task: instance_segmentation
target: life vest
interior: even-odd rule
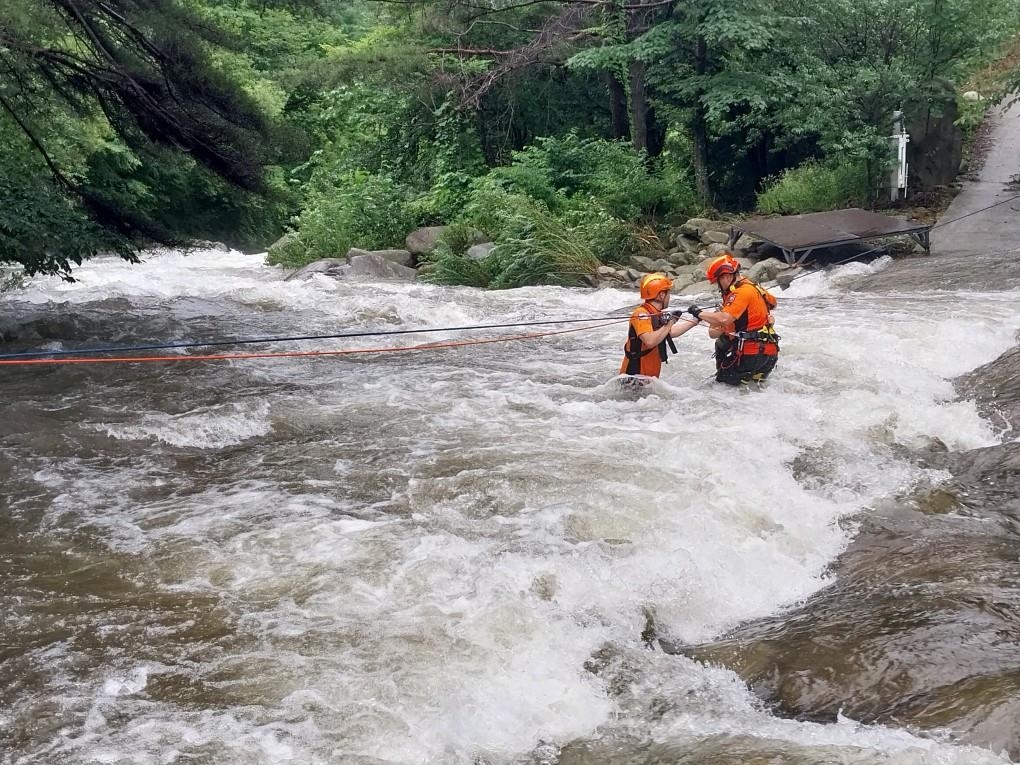
[[[663,363],[668,363],[668,352],[677,353],[677,349],[671,337],[667,334],[666,338],[656,346],[652,348],[645,349],[632,323],[628,329],[628,340],[625,345],[624,352],[627,361],[625,375],[640,375],[641,359],[648,354],[658,352],[660,359]],[[662,314],[647,303],[642,306],[648,308],[648,313],[654,330],[660,329],[664,324]]]

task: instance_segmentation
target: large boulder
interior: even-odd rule
[[[698,280],[678,291],[679,295],[692,295],[713,294],[718,296],[718,291],[716,287],[706,280]]]
[[[740,252],[746,253],[756,249],[761,242],[757,239],[753,238],[746,234],[741,234],[733,246],[734,253],[737,254]]]
[[[346,257],[349,263],[355,257],[367,255],[376,255],[384,259],[402,266],[409,268],[413,267],[414,263],[414,257],[410,251],[401,249],[390,249],[369,251],[357,248],[351,248],[348,252]]]
[[[716,244],[728,244],[731,235],[726,231],[718,230],[705,230],[700,237],[701,242],[707,245]]]
[[[466,253],[466,258],[477,261],[483,260],[491,255],[497,246],[495,242],[485,242],[470,246]]]
[[[350,267],[346,259],[331,258],[314,261],[304,266],[286,277],[284,281],[299,280],[305,280],[310,278],[316,274],[322,274],[335,278],[339,277],[343,269]]]
[[[760,261],[749,268],[746,273],[747,278],[754,282],[759,283],[776,279],[779,274],[788,268],[786,263],[775,258],[768,258],[768,259]]]
[[[668,254],[666,259],[674,266],[684,266],[693,264],[699,261],[698,253],[695,249],[693,252],[681,249]]]
[[[728,231],[728,225],[724,222],[703,218],[691,218],[687,222],[680,226],[680,233],[694,238],[699,239],[706,231]]]
[[[364,255],[358,255],[350,258],[349,266],[338,278],[357,281],[413,281],[418,273],[412,268],[403,266],[374,253],[369,253]]]
[[[708,258],[713,259],[726,254],[737,254],[724,244],[718,243],[711,243],[705,248]]]
[[[447,226],[432,226],[420,228],[408,234],[405,240],[405,248],[411,253],[416,256],[424,255],[432,252],[436,248],[438,240],[442,233],[446,230]]]
[[[684,234],[681,234],[675,237],[676,246],[685,251],[691,253],[696,254],[703,248],[699,238],[693,238]]]
[[[647,256],[635,255],[630,260],[633,266],[648,274],[656,271],[655,260]]]

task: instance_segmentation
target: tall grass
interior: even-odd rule
[[[600,236],[605,237],[607,229],[613,231],[613,226],[599,225],[600,221],[585,218],[573,221],[558,217],[541,205],[518,198],[518,206],[502,208],[500,218],[501,239],[489,257],[477,261],[464,257],[445,243],[441,243],[433,259],[433,264],[425,278],[435,283],[465,285],[502,289],[542,284],[573,285],[582,284],[582,276],[594,274],[601,262],[597,249]]]
[[[862,162],[856,163],[823,164],[811,162],[787,170],[769,181],[757,199],[757,211],[767,214],[796,214],[867,205],[871,200],[866,163]]]

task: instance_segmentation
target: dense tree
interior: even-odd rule
[[[10,0],[0,12],[0,129],[8,158],[8,193],[23,206],[4,213],[5,224],[0,230],[0,259],[23,263],[29,271],[67,273],[70,263],[109,246],[128,256],[139,240],[177,241],[190,227],[171,226],[164,206],[154,199],[177,179],[221,179],[242,193],[264,192],[269,125],[256,103],[215,68],[209,56],[214,44],[228,42],[225,35],[200,23],[191,9],[174,1],[88,0]],[[45,237],[35,236],[36,224],[10,220],[30,218],[35,204],[44,205],[46,214],[70,215],[80,224],[69,237],[51,229]]]
[[[288,261],[337,253],[347,243],[394,243],[400,227],[426,223],[490,224],[517,242],[530,242],[524,221],[534,218],[602,257],[627,245],[620,226],[652,226],[706,207],[746,210],[775,178],[806,161],[812,183],[833,191],[814,205],[866,201],[884,160],[891,111],[909,103],[924,106],[936,88],[973,70],[1019,27],[1018,0],[831,0],[813,7],[787,0],[333,0],[8,0],[0,10],[0,190],[0,259],[23,263],[30,272],[67,273],[73,263],[103,249],[129,256],[145,241],[176,242],[195,236],[264,246],[289,220],[296,233]],[[611,178],[626,178],[629,203],[612,188]],[[654,235],[634,227],[640,240],[654,242]]]

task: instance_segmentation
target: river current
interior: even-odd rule
[[[1020,284],[1005,283],[995,291],[918,281],[871,292],[857,286],[897,265],[885,259],[811,274],[781,293],[777,319],[784,354],[766,389],[743,394],[712,382],[711,342],[700,328],[683,336],[660,381],[637,393],[616,382],[626,323],[543,338],[446,349],[336,357],[0,368],[4,415],[0,441],[0,602],[0,760],[4,765],[350,763],[737,763],[968,764],[1009,762],[1008,741],[977,735],[989,714],[969,725],[881,707],[889,692],[863,678],[884,668],[851,661],[823,615],[805,608],[827,593],[844,593],[839,637],[868,622],[895,648],[898,624],[850,583],[884,579],[895,556],[852,554],[876,527],[916,538],[902,507],[954,491],[966,470],[952,459],[1013,443],[1013,428],[956,381],[1014,348],[1020,324]],[[541,287],[495,292],[414,284],[347,284],[323,277],[287,282],[259,256],[211,251],[151,254],[139,266],[101,257],[76,271],[74,283],[40,278],[0,297],[1,352],[599,317],[634,303],[631,292]],[[253,350],[375,348],[520,333],[492,331],[292,342]],[[981,524],[1004,546],[1003,566],[1017,566],[1016,530],[948,502],[938,521]],[[841,671],[862,687],[812,708],[810,694],[780,698],[790,682],[816,689]],[[924,645],[948,668],[968,630],[960,627]],[[977,662],[967,676],[994,683],[1005,670]],[[972,567],[949,551],[916,565]],[[1020,590],[1000,595],[1001,609],[1017,611]],[[776,657],[784,645],[806,664]],[[908,587],[889,598],[916,598]]]

